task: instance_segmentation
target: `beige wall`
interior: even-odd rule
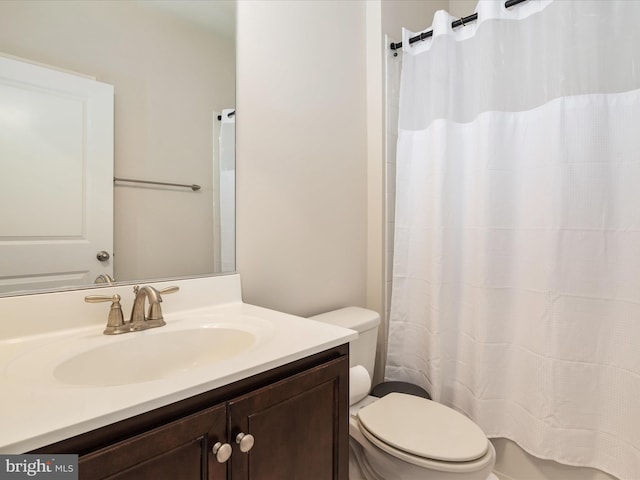
[[[414,32],[423,31],[431,26],[434,13],[438,10],[447,10],[450,3],[446,0],[382,0],[382,25],[383,33],[388,35],[396,41],[401,41],[402,28],[406,28]]]
[[[449,0],[449,7],[448,11],[455,17],[463,17],[468,16],[474,13],[477,5],[477,0]]]
[[[212,145],[213,111],[235,106],[235,61],[234,42],[222,39],[202,28],[130,2],[119,1],[87,2],[16,1],[2,0],[0,4],[0,52],[91,76],[115,86],[115,176],[204,185],[197,195],[185,189],[172,191],[121,186],[115,188],[115,273],[118,280],[212,272],[213,268],[212,196],[213,192]]]
[[[237,122],[237,267],[242,277],[244,299],[248,302],[304,316],[343,306],[365,304],[366,289],[367,201],[365,11],[365,1],[243,1],[238,4]]]

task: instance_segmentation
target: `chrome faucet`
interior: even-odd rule
[[[135,298],[129,321],[124,320],[120,303],[121,296],[116,294],[111,296],[95,295],[85,297],[85,302],[92,303],[111,301],[112,303],[106,327],[103,333],[109,335],[125,333],[144,330],[150,328],[164,326],[166,323],[163,318],[161,307],[162,295],[177,292],[180,287],[174,286],[159,290],[151,286],[146,286],[140,287],[136,285],[134,289]],[[145,314],[145,305],[147,299],[149,306],[148,315]]]
[[[151,286],[146,286],[140,287],[136,285],[134,288],[134,293],[135,297],[129,322],[133,331],[162,326],[166,324],[163,318],[161,306],[162,299],[161,294],[167,294],[177,292],[180,287],[174,286],[159,291]],[[148,300],[149,307],[148,311],[148,315],[145,315],[145,300]]]

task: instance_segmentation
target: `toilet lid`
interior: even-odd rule
[[[419,397],[398,393],[392,393],[358,410],[358,417],[362,426],[370,433],[383,442],[395,448],[414,455],[439,461],[462,462],[475,460],[483,456],[488,451],[488,440],[482,430],[472,421],[457,411],[436,402]]]

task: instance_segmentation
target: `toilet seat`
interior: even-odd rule
[[[495,450],[489,442],[489,449],[484,456],[474,461],[466,462],[443,462],[420,457],[408,454],[392,447],[379,440],[364,429],[360,428],[363,437],[369,441],[371,445],[380,451],[396,458],[402,461],[430,471],[449,472],[459,474],[463,474],[481,471],[486,468],[491,468],[495,461]]]
[[[490,443],[480,428],[473,422],[463,415],[450,408],[424,398],[398,393],[392,393],[360,409],[357,414],[359,429],[365,437],[380,449],[396,457],[417,465],[449,471],[470,471],[480,468],[482,464],[493,459]]]

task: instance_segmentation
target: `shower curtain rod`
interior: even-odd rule
[[[452,22],[452,28],[457,28],[457,27],[466,25],[466,24],[477,20],[479,14],[475,13],[474,14],[464,17]],[[410,45],[416,42],[424,40],[432,36],[433,34],[433,30],[428,30],[430,31],[423,32],[409,39]],[[505,8],[509,8],[527,0],[507,0],[505,3]],[[402,42],[394,43],[389,44],[391,49],[394,50],[398,49],[402,47]]]

